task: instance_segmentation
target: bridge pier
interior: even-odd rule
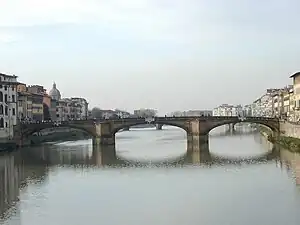
[[[198,152],[205,151],[209,149],[209,136],[207,135],[198,135],[188,134],[187,136],[187,140],[188,152]]]
[[[93,162],[96,166],[101,166],[113,164],[116,162],[117,156],[116,158],[116,153],[115,146],[110,145],[112,146],[95,145],[94,147],[93,145],[93,150],[92,154]]]
[[[189,148],[187,152],[186,159],[187,163],[190,163],[195,165],[205,163],[210,163],[212,162],[212,158],[211,156],[208,148],[202,148],[201,151],[197,151],[189,150]]]
[[[235,129],[235,124],[233,123],[229,124],[228,123],[229,128],[229,132],[232,133],[234,133]]]
[[[162,130],[162,126],[164,125],[160,124],[156,124],[156,130]]]
[[[107,146],[111,145],[115,145],[115,135],[107,135],[109,136],[104,135],[103,136],[97,137],[93,137],[93,146],[102,145]]]

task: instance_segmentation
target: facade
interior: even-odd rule
[[[58,101],[57,100],[56,112],[56,116],[57,120],[61,121],[76,120],[83,120],[88,118],[88,104],[85,98],[64,98]]]
[[[17,84],[18,84],[17,80],[17,76],[13,75],[8,75],[0,73],[0,139],[12,139],[13,137],[13,128],[17,123]]]
[[[291,84],[290,86],[285,87],[273,93],[272,98],[273,96],[273,116],[283,118],[289,118],[291,115],[291,107],[290,109],[291,101],[291,95],[292,97],[293,93]]]
[[[273,117],[274,115],[274,111],[278,110],[278,108],[281,103],[279,104],[279,100],[273,97],[282,89],[267,89],[266,93],[252,103],[252,116],[257,117]]]
[[[43,114],[44,120],[52,120],[51,115],[51,100],[52,100],[50,96],[46,93],[43,96]],[[56,109],[56,105],[54,109],[55,111]]]
[[[213,116],[213,110],[190,110],[188,111],[176,111],[169,114],[168,116],[181,117],[187,117],[192,116],[190,117],[194,116],[196,117],[199,116]]]
[[[58,102],[55,100],[51,98],[50,105],[50,117],[52,121],[56,121],[57,119],[57,108]]]
[[[26,120],[27,121],[32,121],[32,94],[29,93],[25,91],[26,92],[18,92],[18,119],[22,121]]]
[[[116,118],[117,116],[116,112],[113,110],[101,110],[101,117],[107,119],[112,118]]]
[[[86,99],[77,97],[67,98],[61,98],[61,94],[57,87],[55,83],[53,83],[53,87],[52,88],[49,92],[49,96],[51,99],[49,102],[49,106],[50,118],[53,120],[61,121],[76,120],[82,120],[87,119],[89,115],[88,108],[88,103]]]
[[[213,111],[211,110],[188,110],[190,111],[185,111],[183,112],[183,116],[188,116],[186,117],[191,116],[211,116],[213,115]]]
[[[40,122],[44,120],[44,110],[43,99],[43,95],[41,94],[36,94],[32,93],[32,120],[35,122]]]
[[[56,115],[57,121],[67,121],[69,118],[69,114],[67,106],[67,102],[64,100],[58,100],[57,102],[56,111]]]
[[[141,117],[155,117],[157,114],[157,110],[151,109],[137,109],[139,110],[134,110],[134,116]]]
[[[73,97],[72,96],[71,101],[75,106],[76,108],[73,110],[77,113],[74,116],[74,118],[83,120],[88,118],[88,103],[86,99],[77,97]]]
[[[252,117],[252,110],[251,105],[245,105],[243,108],[243,115],[246,117]]]
[[[32,121],[35,122],[41,122],[45,119],[44,116],[44,96],[48,96],[47,95],[46,91],[43,86],[39,85],[31,85],[27,87],[27,91],[31,94],[32,104]],[[49,119],[49,114],[50,113],[46,113],[46,119]],[[49,111],[49,109],[47,109],[47,105],[45,105],[45,109]]]
[[[240,105],[235,105],[237,106],[227,104],[223,104],[219,106],[215,108],[214,108],[212,112],[213,116],[242,116],[244,111],[242,106]]]
[[[115,108],[115,112],[118,117],[123,118],[127,118],[131,117],[131,114],[128,112],[116,109]]]
[[[298,72],[294,74],[289,77],[293,79],[293,94],[291,98],[290,97],[291,102],[290,113],[291,120],[295,122],[299,122],[300,120],[300,72]]]

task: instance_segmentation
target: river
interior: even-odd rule
[[[182,130],[172,127],[164,126],[162,131],[151,129],[134,129],[117,134],[115,151],[111,148],[92,148],[92,140],[85,140],[46,145],[23,149],[21,151],[0,155],[0,224],[13,225],[80,225],[85,224],[94,225],[98,224],[113,225],[200,225],[300,225],[300,156],[272,145],[258,134],[245,127],[238,128],[234,134],[226,133],[224,127],[213,130],[210,136],[209,154],[187,153],[186,134]]]

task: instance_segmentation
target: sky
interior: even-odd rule
[[[154,108],[163,113],[179,110],[211,109],[223,103],[234,104],[249,104],[264,93],[267,88],[279,88],[292,83],[290,75],[300,70],[300,16],[298,12],[300,5],[299,0],[225,0],[70,0],[0,0],[0,72],[19,76],[19,82],[42,85],[49,91],[55,81],[63,97],[83,97],[87,99],[91,108],[95,106],[105,109],[121,109],[131,111],[138,108]]]

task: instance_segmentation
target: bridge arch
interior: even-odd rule
[[[235,121],[225,121],[217,123],[210,127],[207,132],[209,134],[213,129],[224,125],[242,123],[246,123],[262,125],[266,127],[272,131],[273,132],[279,132],[279,121],[275,121],[266,119],[267,120],[251,120]]]
[[[148,122],[144,121],[145,122],[136,122],[128,124],[126,124],[118,126],[112,130],[112,134],[114,135],[121,130],[125,128],[139,125],[144,125],[149,124]],[[156,124],[163,125],[165,125],[172,126],[180,128],[184,130],[188,133],[188,128],[182,125],[172,122],[166,121],[163,122],[157,121],[149,123],[154,125]]]
[[[70,128],[82,131],[88,134],[92,137],[96,137],[95,131],[93,131],[90,129],[83,127],[70,124],[62,124],[58,126],[51,125],[45,126],[44,127],[42,123],[40,126],[38,126],[31,128],[23,129],[22,132],[21,131],[23,137],[27,137],[37,132],[39,132],[46,129],[51,129],[51,128],[55,129],[60,128]]]

